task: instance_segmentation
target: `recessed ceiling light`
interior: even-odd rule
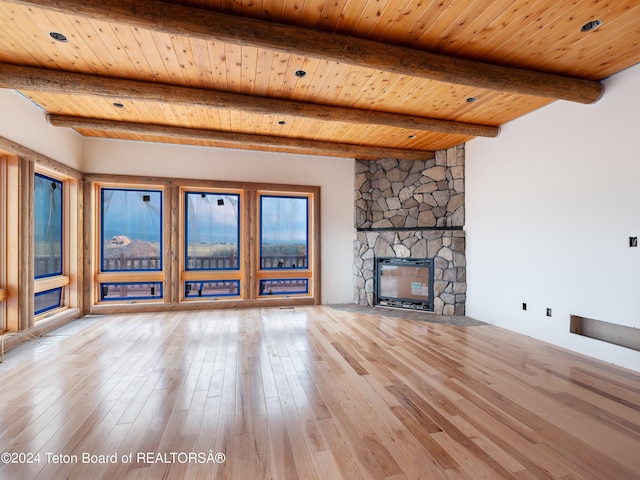
[[[466,100],[467,103],[472,103],[478,100],[478,98],[476,97],[468,97]]]
[[[597,19],[589,22],[585,24],[581,27],[581,31],[583,32],[587,32],[592,31],[601,26],[602,22],[601,20]]]
[[[114,102],[112,105],[117,108],[124,108],[124,104],[123,104],[119,102]]]
[[[295,72],[295,76],[301,78],[306,76],[307,72],[303,70],[298,70]]]
[[[49,32],[50,37],[59,42],[60,42],[64,43],[68,41],[67,37],[61,33],[53,31],[55,32]]]

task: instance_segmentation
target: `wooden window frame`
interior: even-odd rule
[[[272,190],[258,190],[256,194],[256,214],[255,235],[257,239],[255,252],[256,276],[256,298],[263,300],[278,298],[282,299],[301,298],[313,298],[315,294],[314,279],[316,271],[313,259],[316,253],[314,234],[318,226],[315,220],[314,208],[315,200],[313,192]],[[262,221],[261,200],[262,196],[267,197],[296,198],[307,198],[307,269],[266,269],[261,266]],[[266,280],[293,280],[296,279],[306,279],[308,283],[308,290],[304,293],[289,293],[264,295],[260,293],[260,282]]]
[[[33,174],[40,174],[63,183],[62,214],[63,221],[62,232],[62,274],[53,276],[34,279],[33,295],[58,288],[62,288],[61,302],[59,307],[45,311],[38,315],[34,315],[34,323],[43,320],[71,308],[77,308],[79,304],[79,294],[76,282],[71,281],[78,278],[78,264],[72,259],[77,259],[80,249],[78,238],[79,219],[77,206],[79,202],[79,183],[77,179],[63,175],[58,172],[42,167],[36,166]],[[33,250],[31,256],[36,255]]]
[[[134,182],[119,183],[115,182],[94,182],[92,192],[93,213],[90,223],[90,230],[93,234],[89,236],[92,247],[92,252],[94,268],[93,272],[90,305],[97,306],[104,306],[108,309],[124,305],[134,305],[161,304],[166,303],[167,297],[166,279],[167,267],[166,258],[168,230],[168,219],[166,198],[168,193],[163,185]],[[101,189],[136,190],[156,190],[161,192],[162,198],[162,209],[161,216],[162,226],[161,233],[162,239],[161,244],[162,270],[102,271],[101,243],[102,239],[101,196]],[[163,287],[163,296],[156,299],[143,299],[101,300],[100,288],[102,283],[161,283]]]
[[[178,284],[180,302],[194,303],[198,302],[241,301],[248,298],[248,265],[247,261],[248,247],[246,241],[247,235],[246,194],[245,190],[241,188],[226,188],[183,186],[180,189],[180,196],[179,211],[180,235],[178,243],[180,253],[179,260],[180,280]],[[238,213],[239,229],[239,248],[238,269],[208,270],[186,270],[186,259],[186,197],[187,193],[233,194],[239,196],[240,208]],[[238,296],[227,297],[223,296],[187,298],[183,287],[185,282],[194,281],[216,281],[219,280],[240,280],[240,288]]]
[[[86,174],[84,195],[85,205],[85,256],[92,258],[92,269],[85,269],[84,298],[88,313],[103,314],[148,311],[187,310],[205,310],[215,308],[230,308],[308,305],[320,304],[320,186],[306,186],[173,178],[161,177],[118,176],[101,174]],[[107,273],[99,271],[99,227],[100,217],[99,192],[101,187],[159,189],[164,191],[163,272],[143,272],[134,276],[126,272]],[[311,279],[308,294],[270,297],[258,296],[259,247],[258,243],[259,227],[258,192],[264,192],[271,195],[310,196],[309,237],[309,273]],[[184,266],[185,238],[184,197],[187,191],[221,193],[242,193],[241,201],[244,205],[240,220],[240,240],[241,258],[239,270],[186,270]],[[163,281],[164,298],[160,300],[137,301],[133,303],[100,302],[99,284],[103,282],[132,281]],[[211,279],[213,273],[217,273],[216,279],[237,279],[240,273],[245,281],[241,283],[241,295],[229,297],[222,296],[186,298],[184,291],[184,282]]]

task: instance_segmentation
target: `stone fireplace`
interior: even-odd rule
[[[374,161],[356,161],[355,182],[355,224],[356,230],[354,242],[354,301],[360,305],[374,305],[375,289],[375,259],[381,257],[431,259],[434,265],[433,286],[433,312],[446,315],[464,315],[466,296],[466,268],[464,220],[464,144],[450,149],[436,152],[435,159],[420,161],[409,161],[390,159]]]

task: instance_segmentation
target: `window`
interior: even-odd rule
[[[260,280],[260,287],[259,289],[260,295],[296,294],[306,294],[309,292],[308,285],[309,284],[308,279],[297,278],[281,280]]]
[[[186,270],[239,270],[240,206],[240,195],[199,192],[186,192],[185,210],[186,236]]]
[[[162,191],[148,190],[104,188],[101,191],[101,268],[103,272],[132,271],[162,271]]]
[[[85,262],[81,246],[82,193],[79,188],[80,172],[51,160],[39,162],[40,158],[31,161],[28,150],[24,157],[0,152],[0,333],[4,331],[15,332],[33,327],[36,322],[60,313],[67,318],[79,315],[82,301],[79,283],[82,277],[82,267]]]
[[[99,202],[99,253],[99,268],[96,273],[95,290],[95,298],[97,302],[110,302],[131,303],[155,301],[162,301],[164,297],[163,232],[163,189],[138,187],[122,188],[103,185],[97,185],[97,195]]]
[[[258,296],[262,298],[273,296],[308,296],[310,292],[310,285],[313,275],[309,260],[310,244],[310,225],[312,195],[308,194],[273,194],[269,192],[259,192],[259,249]]]
[[[35,321],[44,318],[43,314],[69,305],[69,260],[66,255],[70,248],[69,241],[69,195],[67,189],[69,181],[45,172],[36,172],[34,176],[33,197],[33,226],[34,248],[33,252],[34,270],[34,311]]]
[[[219,280],[217,281],[189,281],[185,282],[185,298],[219,297],[238,296],[240,293],[240,280]]]
[[[162,282],[121,282],[117,283],[100,283],[101,301],[146,300],[158,298],[162,298],[163,294],[162,287]]]
[[[34,310],[34,315],[39,315],[48,311],[59,308],[62,304],[62,288],[61,287],[35,293]]]
[[[260,246],[260,265],[262,269],[308,268],[308,197],[282,197],[261,195]]]
[[[303,305],[319,303],[319,187],[290,186],[174,179],[134,183],[131,177],[123,177],[123,183],[103,175],[89,175],[84,178],[94,184],[89,199],[95,202],[89,222],[93,224],[93,276],[91,305],[93,313],[138,310],[161,310],[167,308],[206,309],[214,302],[221,306],[260,305]],[[136,302],[142,305],[123,307]]]
[[[36,279],[58,275],[62,275],[63,229],[63,185],[62,181],[36,173],[35,175],[34,194],[34,268]]]
[[[243,250],[241,244],[241,216],[243,207],[243,191],[219,190],[185,190],[183,199],[184,203],[184,215],[183,296],[183,300],[214,299],[221,297],[241,297],[243,276],[242,260]]]

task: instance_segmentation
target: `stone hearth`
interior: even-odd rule
[[[374,257],[429,258],[434,259],[434,312],[447,315],[464,315],[466,298],[466,271],[464,217],[464,144],[445,151],[437,151],[435,159],[420,161],[405,161],[390,159],[375,161],[356,161],[355,202],[355,220],[356,232],[354,242],[354,299],[356,304],[372,306],[374,299]]]

